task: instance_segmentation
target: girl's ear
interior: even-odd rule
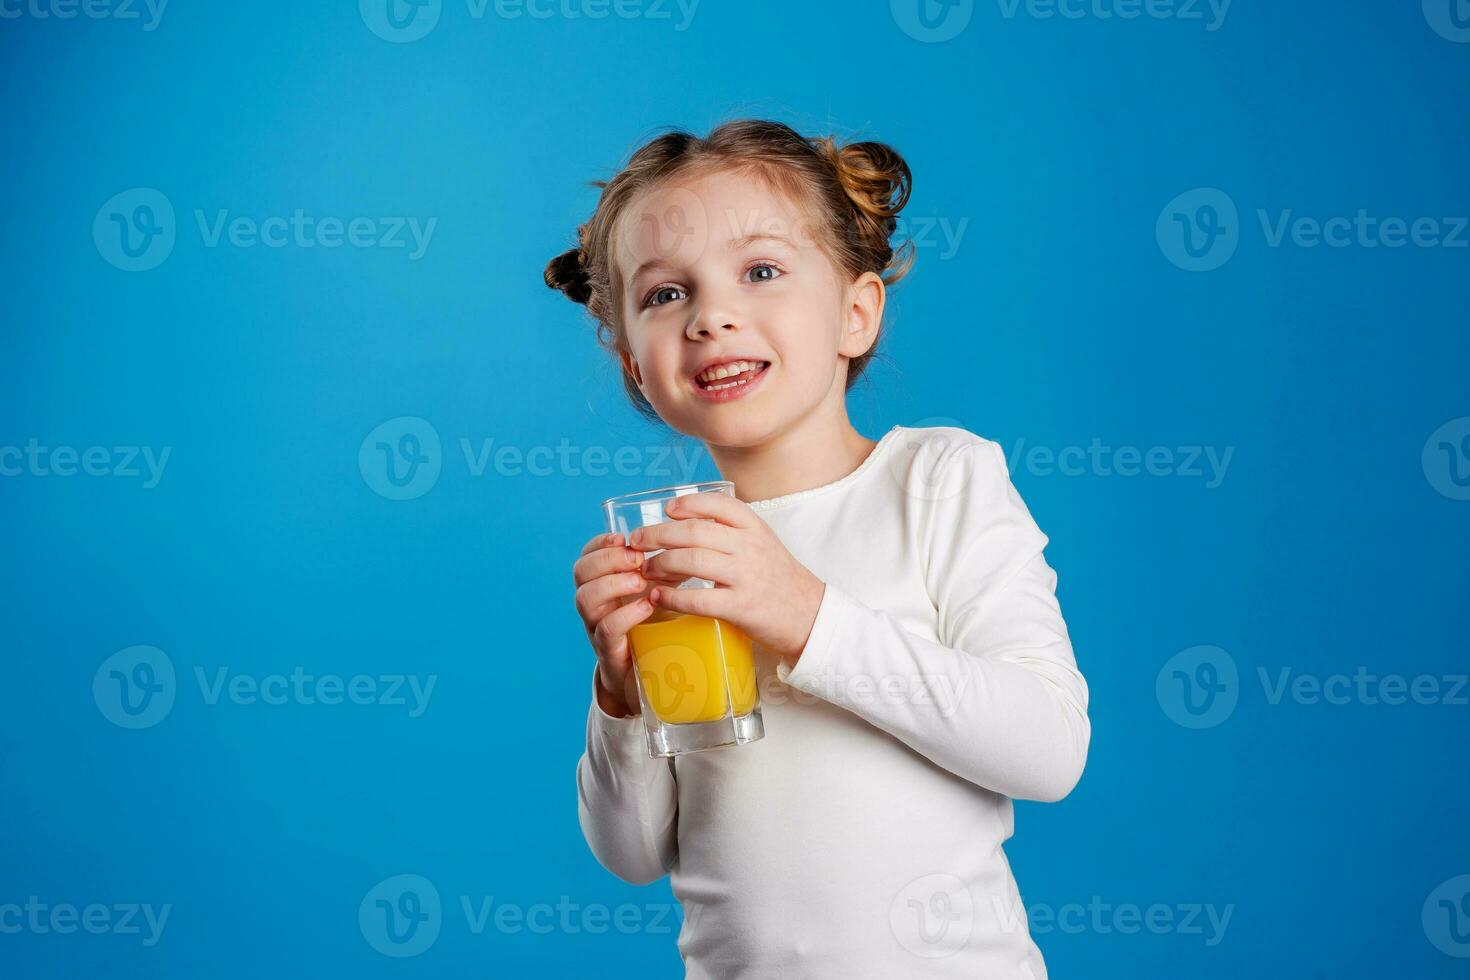
[[[849,358],[855,358],[867,352],[876,342],[881,325],[886,298],[886,288],[880,276],[870,271],[864,273],[848,286],[844,296],[844,321],[843,332],[839,342],[838,353]]]
[[[641,391],[642,389],[641,375],[636,361],[628,350],[624,349],[619,351],[619,358],[624,372],[632,377]]]

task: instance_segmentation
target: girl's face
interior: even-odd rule
[[[633,201],[614,229],[614,268],[627,349],[620,357],[659,416],[674,429],[718,446],[741,447],[760,445],[826,405],[843,406],[847,359],[864,353],[875,339],[884,301],[881,279],[869,272],[850,284],[819,246],[818,230],[795,204],[757,178],[713,173],[686,181],[654,187]]]

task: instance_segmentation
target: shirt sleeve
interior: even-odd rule
[[[934,478],[923,482],[913,496],[915,546],[924,551],[924,579],[937,613],[938,643],[911,632],[891,615],[869,608],[829,581],[807,643],[793,667],[777,667],[788,684],[850,710],[944,768],[973,783],[1009,797],[1051,802],[1065,797],[1080,779],[1090,740],[1087,686],[1075,663],[1069,635],[1055,595],[1056,575],[1042,555],[1048,539],[1037,527],[1010,480],[999,445],[958,429],[964,439],[935,441]]]
[[[649,757],[643,717],[614,718],[602,710],[596,699],[596,672],[594,667],[592,697],[587,726],[587,746],[577,766],[578,818],[584,836],[598,862],[615,876],[634,884],[650,884],[671,870],[677,858],[677,786],[669,759]]]

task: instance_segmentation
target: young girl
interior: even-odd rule
[[[680,496],[668,522],[636,533],[629,548],[609,534],[591,539],[574,563],[575,603],[596,655],[585,750],[577,769],[580,825],[597,860],[623,880],[647,884],[667,873],[685,916],[677,943],[689,978],[1030,978],[1046,977],[1002,845],[1012,834],[1012,799],[1059,801],[1080,778],[1089,743],[1088,696],[1054,592],[1057,577],[1042,555],[1047,541],[1012,486],[999,445],[960,428],[892,428],[874,443],[849,423],[845,394],[870,360],[881,332],[886,293],[912,262],[889,245],[911,184],[906,162],[884,143],[807,139],[780,123],[738,120],[700,138],[678,131],[645,144],[603,191],[576,247],[550,261],[545,281],[588,308],[638,410],[702,441],[737,495]],[[743,746],[650,759],[629,659],[628,631],[657,609],[720,617],[746,630],[755,646],[765,737]],[[714,589],[676,590],[691,575],[717,582]]]

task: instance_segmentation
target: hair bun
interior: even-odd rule
[[[901,155],[889,145],[878,142],[858,142],[838,148],[828,143],[827,155],[851,201],[862,213],[879,221],[895,218],[907,203],[911,190],[911,171]]]
[[[580,248],[572,248],[553,258],[546,267],[544,277],[547,286],[560,291],[574,302],[585,305],[591,297],[591,287],[587,270]]]
[[[897,229],[897,217],[908,202],[912,188],[912,172],[903,157],[889,144],[870,141],[858,142],[839,147],[833,137],[818,137],[811,142],[827,162],[848,200],[852,213],[851,232],[860,246],[871,256],[874,268],[882,272],[885,283],[892,285],[904,276],[913,263],[914,247],[912,242],[906,242],[895,252],[890,240]]]

